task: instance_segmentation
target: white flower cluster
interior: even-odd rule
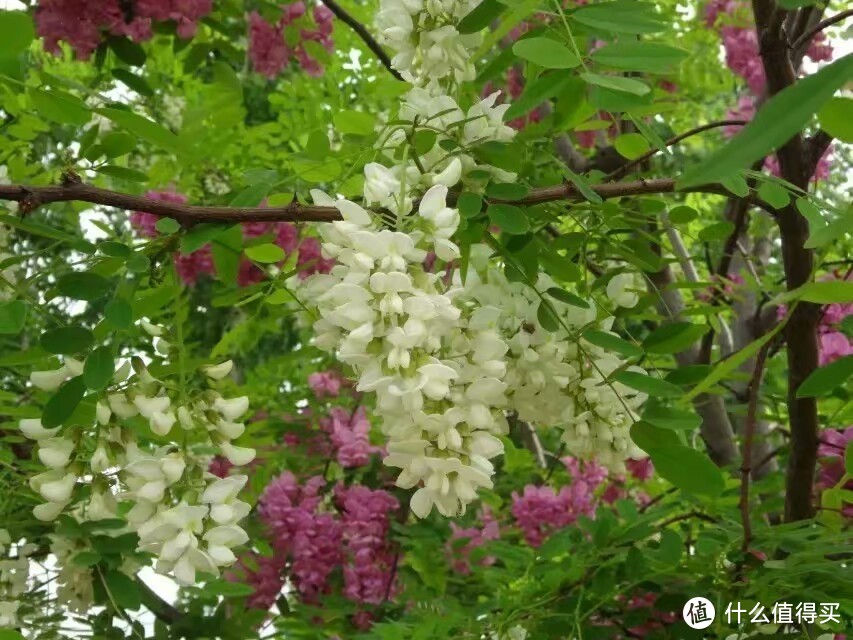
[[[157,571],[172,572],[181,583],[193,584],[196,570],[214,573],[237,560],[230,549],[247,541],[247,535],[237,524],[249,512],[249,505],[236,499],[248,477],[234,475],[223,480],[206,472],[210,457],[194,453],[194,447],[214,447],[233,464],[239,467],[253,461],[256,451],[231,444],[246,428],[238,419],[248,410],[248,397],[226,398],[213,389],[205,389],[190,399],[170,395],[166,384],[154,378],[140,359],[134,359],[132,368],[128,361],[117,370],[113,384],[96,404],[96,423],[87,427],[45,429],[40,419],[20,420],[21,433],[38,442],[37,457],[49,470],[30,479],[30,485],[46,502],[33,508],[35,517],[46,522],[55,519],[72,503],[81,479],[88,479],[91,494],[81,513],[88,521],[117,518],[119,500],[135,503],[125,517],[140,536],[140,549],[158,555]],[[82,363],[67,357],[58,370],[34,372],[30,380],[41,389],[52,390],[82,371]],[[151,449],[141,449],[127,424],[144,420],[154,435],[164,440],[176,424],[180,424],[182,446],[172,443]],[[164,328],[142,321],[143,329],[157,340],[155,347],[161,354],[170,352]],[[207,379],[216,380],[226,377],[232,368],[231,361],[201,368]]]
[[[448,517],[463,512],[480,488],[492,486],[493,467],[489,460],[504,450],[497,436],[508,429],[501,409],[505,404],[504,364],[501,360],[507,346],[490,330],[487,312],[464,312],[452,302],[457,291],[445,291],[440,274],[430,273],[422,267],[429,248],[447,261],[458,256],[458,248],[449,240],[459,223],[458,211],[446,207],[447,187],[435,185],[424,195],[411,233],[378,228],[364,209],[350,201],[335,201],[315,191],[315,202],[338,207],[345,220],[320,227],[324,253],[339,260],[329,275],[316,275],[307,282],[305,295],[316,304],[322,318],[314,324],[317,345],[336,352],[341,361],[352,366],[358,375],[358,390],[376,392],[378,414],[389,439],[387,465],[402,469],[396,484],[407,489],[422,485],[412,497],[413,513],[423,518],[435,506]]]
[[[383,0],[378,22],[384,40],[397,51],[393,64],[415,85],[404,98],[398,117],[389,122],[378,146],[394,164],[369,163],[365,168],[364,203],[389,209],[396,217],[395,230],[387,229],[358,204],[313,191],[315,204],[338,207],[344,220],[320,227],[324,256],[338,261],[328,275],[316,275],[306,280],[301,293],[320,315],[313,327],[317,344],[354,369],[359,390],[376,393],[376,413],[388,438],[386,465],[400,469],[397,486],[416,489],[411,500],[412,513],[423,518],[435,507],[447,517],[463,513],[480,489],[492,487],[493,458],[504,451],[498,436],[507,432],[506,411],[517,411],[522,420],[561,427],[572,453],[595,456],[617,469],[627,457],[641,454],[627,435],[643,396],[606,378],[626,363],[579,338],[580,328],[609,328],[609,321],[599,322],[592,303],[587,311],[554,300],[553,309],[566,328],[552,334],[539,326],[540,293],[555,284],[542,275],[536,288],[508,281],[500,270],[489,266],[490,249],[484,245],[471,247],[468,278],[423,266],[429,254],[446,265],[455,264],[461,252],[452,239],[460,223],[459,211],[447,206],[448,189],[466,182],[466,175],[476,169],[506,183],[516,176],[478,163],[467,153],[474,144],[511,141],[514,131],[502,123],[508,105],[496,106],[497,93],[463,111],[447,91],[451,84],[474,77],[469,52],[477,38],[460,35],[455,25],[479,3],[451,0]],[[612,287],[623,303],[630,294],[620,280]]]
[[[30,555],[36,550],[36,546],[30,543],[20,544],[13,544],[10,534],[6,529],[0,529],[0,629],[18,627],[20,623],[18,615],[22,597],[28,593],[29,587]]]
[[[55,556],[58,572],[56,576],[56,600],[65,609],[79,613],[84,613],[88,611],[94,601],[94,581],[91,568],[79,565],[74,560],[74,556],[80,552],[90,550],[87,546],[82,545],[80,540],[72,540],[66,537],[58,535],[51,535],[50,553]]]
[[[598,462],[616,471],[624,471],[624,459],[645,456],[629,437],[630,426],[638,419],[637,411],[647,396],[619,383],[606,380],[612,373],[626,364],[623,360],[578,336],[582,330],[592,328],[608,331],[612,324],[612,317],[598,321],[594,303],[590,300],[586,309],[548,298],[548,304],[561,323],[557,332],[544,330],[537,320],[542,298],[537,294],[556,286],[547,274],[540,274],[535,290],[523,283],[509,281],[502,270],[489,266],[489,248],[479,244],[473,248],[463,299],[484,307],[497,307],[502,312],[497,324],[501,335],[508,345],[506,382],[509,390],[509,404],[520,420],[533,424],[561,428],[568,453],[581,457],[595,456]],[[626,370],[645,373],[641,368],[632,366]]]
[[[468,81],[475,79],[475,71],[469,51],[479,45],[482,37],[478,34],[461,34],[457,28],[460,21],[480,4],[481,0],[382,0],[376,22],[381,41],[396,52],[392,60],[392,65],[408,81],[416,85],[451,77],[459,82]]]

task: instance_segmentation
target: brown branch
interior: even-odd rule
[[[784,330],[787,345],[788,379],[787,405],[791,432],[791,447],[786,475],[785,522],[811,518],[815,513],[812,496],[817,457],[819,427],[816,399],[797,397],[798,386],[818,367],[817,327],[820,315],[818,305],[802,302],[794,306]],[[772,97],[796,82],[796,75],[790,59],[788,42],[782,30],[774,27],[773,15],[778,9],[774,0],[752,0],[761,58],[767,81],[767,94]],[[781,232],[783,263],[787,290],[794,290],[811,281],[814,264],[814,252],[805,246],[809,236],[809,224],[792,203],[778,211],[777,221]],[[777,154],[783,178],[806,192],[811,175],[802,132],[798,132],[778,148]]]
[[[337,18],[349,26],[362,40],[376,56],[384,67],[398,80],[404,81],[404,79],[398,71],[393,68],[391,60],[379,44],[364,26],[345,10],[334,0],[321,0]]]
[[[825,19],[817,23],[801,35],[790,45],[790,49],[795,51],[809,43],[817,34],[830,26],[853,16],[853,9],[848,9]]]
[[[726,126],[731,126],[746,125],[750,121],[739,119],[717,121],[696,127],[671,138],[665,142],[665,146],[670,147],[690,137],[709,130]],[[639,157],[630,161],[607,175],[605,179],[608,181],[622,177],[627,173],[629,169],[647,160],[657,154],[661,149],[654,148]]]
[[[129,210],[142,211],[174,219],[186,227],[199,223],[286,222],[329,222],[343,219],[336,207],[304,205],[295,200],[284,207],[217,207],[177,204],[108,190],[66,179],[64,185],[51,186],[0,185],[0,200],[17,201],[21,206],[21,212],[27,214],[42,205],[58,202],[77,201]],[[675,193],[675,179],[661,178],[620,183],[596,185],[591,187],[602,199],[607,199],[646,194]],[[493,203],[510,203],[523,206],[559,201],[584,200],[583,196],[571,183],[531,190],[526,197],[515,200],[489,200]],[[721,185],[706,185],[684,190],[719,194],[727,193]],[[454,205],[458,194],[449,193],[447,202]]]
[[[748,552],[752,537],[752,532],[749,509],[750,503],[749,494],[752,469],[752,455],[754,435],[756,430],[758,401],[761,383],[770,343],[766,342],[761,348],[757,356],[753,375],[748,387],[748,393],[749,397],[744,432],[743,455],[741,469],[741,477],[740,508],[743,527],[743,540],[741,548],[744,554]]]

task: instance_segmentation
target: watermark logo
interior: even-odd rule
[[[687,625],[693,629],[704,629],[710,626],[713,622],[715,618],[715,607],[708,599],[701,597],[693,597],[684,606],[682,613],[683,618]]]

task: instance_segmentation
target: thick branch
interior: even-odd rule
[[[750,503],[749,496],[752,467],[752,460],[753,442],[756,429],[758,401],[762,377],[769,348],[770,342],[763,344],[757,357],[753,374],[748,389],[749,396],[745,426],[743,453],[741,469],[741,483],[740,506],[743,528],[742,552],[748,552],[751,541],[752,533],[750,515]]]
[[[706,131],[727,126],[742,126],[748,124],[749,121],[740,119],[727,120],[717,121],[696,127],[671,138],[665,143],[668,148],[690,137]],[[629,169],[642,163],[655,155],[659,152],[659,148],[654,148],[639,157],[630,161],[609,174],[606,179],[611,180],[620,178],[627,174]]]
[[[795,51],[802,47],[807,46],[815,35],[832,25],[842,21],[853,16],[853,9],[849,9],[829,17],[817,23],[807,30],[790,45],[790,48]]]
[[[42,205],[57,202],[78,201],[130,210],[142,211],[174,219],[186,226],[203,223],[280,222],[329,222],[342,219],[340,212],[334,207],[303,205],[295,200],[284,207],[254,208],[248,207],[213,207],[178,204],[107,190],[77,182],[71,181],[59,186],[0,185],[0,200],[18,201],[24,214]],[[675,180],[667,178],[598,185],[591,187],[602,199],[607,199],[645,194],[675,193]],[[494,203],[511,203],[524,206],[559,201],[584,200],[583,196],[571,183],[531,190],[526,197],[518,200],[490,200]],[[721,185],[705,185],[688,190],[720,194],[727,193]],[[451,204],[455,203],[456,194],[450,193],[448,199]]]
[[[391,60],[379,44],[364,26],[345,10],[334,0],[321,0],[335,16],[350,27],[364,42],[380,61],[397,80],[405,81],[397,70],[393,68]]]
[[[135,581],[139,588],[143,605],[156,617],[163,622],[169,624],[174,624],[183,620],[184,616],[180,611],[164,600],[150,587],[138,576]]]

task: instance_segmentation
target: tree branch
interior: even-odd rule
[[[829,17],[817,23],[807,30],[801,35],[790,45],[790,49],[795,51],[802,47],[807,46],[810,42],[817,34],[830,26],[853,16],[853,9],[849,9]]]
[[[666,141],[665,145],[668,147],[675,145],[685,139],[706,131],[727,126],[747,125],[749,121],[740,119],[731,119],[708,123],[694,128],[673,137]],[[628,170],[633,167],[640,164],[657,154],[660,150],[657,148],[653,148],[641,156],[623,165],[606,176],[607,181],[620,178],[627,174]]]
[[[177,204],[103,189],[67,179],[63,185],[53,186],[0,185],[0,200],[20,202],[22,214],[28,213],[40,206],[56,202],[77,201],[129,210],[142,211],[174,219],[186,227],[199,223],[285,222],[329,222],[343,219],[336,207],[304,205],[295,200],[284,207],[257,208],[249,207],[217,207]],[[672,193],[676,191],[675,179],[661,178],[628,182],[597,185],[591,187],[603,200],[636,195]],[[515,200],[491,199],[491,203],[510,203],[521,206],[560,201],[584,200],[584,197],[572,183],[532,189],[526,197]],[[685,191],[727,194],[722,185],[703,185]],[[455,204],[458,194],[451,192],[448,196],[448,204]]]
[[[364,26],[345,10],[334,0],[321,0],[337,18],[349,26],[363,41],[379,60],[397,80],[404,81],[403,77],[397,70],[393,68],[391,60],[379,44]]]
[[[184,620],[184,615],[179,610],[164,600],[150,587],[140,578],[137,575],[136,582],[140,591],[142,603],[156,617],[163,622],[169,624],[174,624]]]
[[[743,553],[748,553],[751,541],[752,533],[749,509],[749,494],[752,469],[752,458],[753,442],[756,428],[758,400],[762,377],[769,348],[771,342],[767,342],[761,348],[756,359],[754,371],[748,389],[749,398],[745,426],[743,454],[741,469],[740,509],[743,527],[743,540],[741,549]]]

